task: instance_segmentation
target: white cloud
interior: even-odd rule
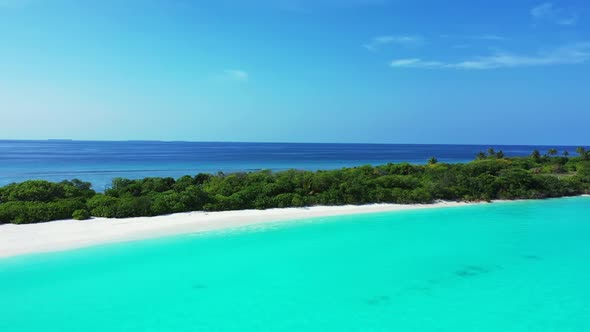
[[[369,43],[363,45],[363,47],[370,51],[377,51],[381,47],[385,45],[391,44],[404,45],[417,45],[423,42],[423,38],[419,36],[411,35],[385,35],[381,36],[374,37]]]
[[[226,78],[228,78],[237,81],[248,81],[249,77],[249,75],[246,71],[234,69],[230,69],[224,71]]]
[[[564,25],[574,25],[576,24],[578,19],[576,15],[571,16],[566,18],[561,18],[556,21],[557,24]]]
[[[556,7],[550,2],[545,2],[531,9],[531,14],[534,19],[538,21],[547,21],[561,25],[573,25],[577,23],[577,15],[571,13],[567,13],[564,9]]]
[[[458,62],[451,62],[423,60],[419,58],[400,59],[394,60],[389,64],[393,68],[443,69],[453,69],[476,70],[538,66],[577,64],[588,62],[590,59],[590,42],[584,42],[564,46],[547,51],[540,52],[530,55],[525,55],[506,53],[497,53],[492,55],[475,57],[475,58]]]
[[[552,3],[543,3],[531,9],[531,15],[536,18],[543,18],[554,14],[555,13],[555,9]]]
[[[417,58],[408,58],[404,59],[393,60],[389,66],[398,68],[402,67],[411,68],[442,68],[446,65],[444,63],[437,61],[425,61],[421,59]]]

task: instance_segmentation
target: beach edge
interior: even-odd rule
[[[261,224],[337,216],[402,211],[459,207],[497,203],[506,201],[480,202],[462,202],[438,201],[430,204],[382,204],[302,207],[298,208],[282,208],[262,210],[242,210],[211,212],[197,211],[150,217],[137,217],[120,219],[96,218],[81,221],[75,220],[64,220],[22,225],[6,224],[0,225],[0,259],[29,254],[63,251],[83,248],[98,245],[160,238],[170,236],[223,230]]]

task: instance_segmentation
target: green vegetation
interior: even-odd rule
[[[269,171],[245,173],[185,176],[178,179],[168,178],[147,178],[138,180],[114,179],[111,188],[102,193],[95,193],[88,183],[77,180],[54,183],[37,180],[14,184],[0,188],[0,222],[21,224],[71,218],[86,219],[91,216],[117,218],[160,215],[181,212],[201,210],[212,211],[330,205],[381,203],[430,203],[437,200],[472,201],[486,201],[494,199],[535,199],[576,195],[590,192],[590,153],[579,147],[577,157],[559,156],[556,150],[552,148],[545,156],[536,150],[528,157],[506,158],[502,151],[489,150],[478,154],[476,160],[465,164],[445,164],[432,157],[426,165],[412,165],[407,163],[357,167],[315,172],[292,170],[274,173]]]
[[[91,184],[80,180],[64,181],[59,183],[55,183],[39,180],[32,180],[21,183],[13,184],[0,188],[0,222],[9,222],[18,224],[39,222],[72,218],[74,210],[86,210],[86,201],[96,194],[91,188]]]
[[[90,219],[91,216],[88,210],[84,209],[78,209],[80,210],[75,210],[72,214],[72,218],[76,220],[85,220]]]

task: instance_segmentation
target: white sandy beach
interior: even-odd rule
[[[439,202],[432,204],[416,204],[410,205],[388,204],[377,204],[358,206],[318,206],[306,208],[292,208],[261,210],[251,210],[212,212],[193,212],[153,217],[143,217],[123,219],[114,219],[98,218],[84,221],[66,220],[35,224],[19,225],[8,224],[0,226],[0,258],[25,254],[66,250],[116,242],[122,242],[209,231],[273,222],[331,216],[380,212],[464,206],[477,203],[447,202]]]

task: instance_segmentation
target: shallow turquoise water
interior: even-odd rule
[[[194,236],[187,236],[106,246],[60,253],[27,256],[0,260],[0,331],[346,331],[590,331],[590,198],[505,203],[489,205],[326,218],[314,223],[300,222]]]

